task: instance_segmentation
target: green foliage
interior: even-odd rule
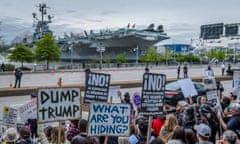
[[[216,58],[217,57],[217,53],[215,49],[211,49],[207,54],[207,56],[210,60],[211,59],[215,57]]]
[[[154,47],[150,47],[150,48],[146,56],[146,62],[153,63],[153,62],[157,62],[158,60],[158,54],[155,49]]]
[[[48,67],[49,62],[56,62],[61,60],[61,56],[62,54],[61,50],[58,45],[55,41],[53,36],[51,34],[48,34],[44,35],[43,39],[42,39],[36,43],[35,56],[37,61],[47,61],[47,70],[49,66]]]
[[[111,61],[110,56],[106,56],[103,58],[103,62],[106,63],[110,63]]]
[[[15,69],[15,65],[11,64],[5,64],[5,70],[8,71],[13,71]]]
[[[116,59],[118,63],[124,63],[128,61],[127,54],[125,51],[124,53],[122,53],[118,55],[117,55]]]
[[[225,58],[225,51],[224,53],[223,48],[220,48],[218,52],[217,53],[217,59],[222,60],[226,59]]]
[[[179,62],[184,62],[185,60],[185,56],[180,53],[179,52],[176,58],[176,61]]]
[[[15,47],[15,48],[11,53],[9,57],[8,57],[10,61],[19,62],[21,62],[21,67],[23,67],[23,62],[33,62],[34,57],[33,57],[34,55],[32,51],[29,47],[27,47],[22,44],[17,44]]]

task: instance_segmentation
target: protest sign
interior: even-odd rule
[[[37,111],[38,117],[39,122],[46,122],[53,121],[66,120],[79,118],[80,116],[81,109],[80,108],[80,89],[78,88],[48,88],[44,89],[39,89],[38,92],[38,103],[37,107],[38,107]]]
[[[190,96],[196,96],[197,94],[197,92],[191,79],[189,78],[187,79],[178,80],[178,82],[180,86],[183,93],[184,97],[186,97],[186,98]]]
[[[29,119],[37,119],[37,101],[36,99],[32,99],[32,100],[23,105],[18,108],[20,116],[22,122],[26,122],[28,118]]]
[[[100,135],[109,136],[129,136],[130,132],[130,108],[131,110],[130,105],[124,104],[116,104],[98,103],[91,103],[90,105],[89,126],[88,131],[88,135],[97,135],[102,136]]]
[[[2,123],[8,125],[16,125],[17,122],[18,110],[14,108],[8,106],[4,106],[3,109],[3,114]]]
[[[234,71],[233,80],[233,88],[240,88],[240,71]]]
[[[108,100],[108,96],[110,80],[110,76],[109,74],[97,73],[89,72],[91,73],[87,73],[87,78],[86,82],[85,87],[84,103],[99,102],[107,102]]]
[[[118,98],[118,91],[120,91],[120,86],[110,86],[109,89],[109,93],[108,97],[112,96],[113,97]]]
[[[141,94],[139,92],[135,92],[133,95],[133,102],[136,107],[139,107],[141,104]]]
[[[216,89],[217,87],[216,86],[216,82],[214,77],[210,78],[209,77],[205,77],[204,79],[203,77],[203,82],[206,88],[211,89]]]
[[[213,90],[215,91],[209,91],[206,93],[208,101],[208,103],[209,103],[213,106],[217,108],[222,112],[222,108],[218,97],[217,95],[217,91]]]
[[[142,94],[141,107],[141,114],[147,116],[151,116],[161,114],[163,113],[163,107],[164,101],[165,91],[166,75],[160,74],[148,73],[144,73],[143,78]]]

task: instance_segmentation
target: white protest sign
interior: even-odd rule
[[[90,106],[89,126],[88,131],[88,135],[97,135],[102,136],[100,135],[109,136],[129,136],[130,132],[130,108],[131,110],[130,105],[124,104],[116,104],[98,103],[91,103]]]
[[[15,125],[17,122],[18,110],[14,108],[8,106],[4,106],[3,109],[3,114],[2,123],[11,125]]]
[[[186,96],[186,98],[190,96],[193,96],[197,95],[197,92],[191,79],[189,78],[187,79],[178,80],[178,82],[181,88],[184,95],[185,98]]]
[[[118,98],[118,91],[120,91],[120,86],[110,86],[109,89],[109,93],[108,97],[113,96],[111,97]]]
[[[240,71],[234,71],[233,80],[233,88],[240,88]]]
[[[211,89],[216,89],[216,83],[215,78],[213,78],[205,77],[204,79],[203,77],[203,82],[206,88]]]
[[[37,111],[38,117],[39,122],[45,122],[63,120],[75,119],[80,117],[80,89],[78,88],[47,88],[45,89],[39,89],[38,92],[38,107]]]
[[[23,105],[18,108],[20,116],[20,117],[23,123],[24,122],[28,120],[26,119],[37,119],[37,101],[36,99],[32,99],[32,100]]]
[[[217,95],[217,91],[209,91],[205,94],[207,95],[208,103],[210,103],[216,107],[222,112],[222,108],[219,100]]]

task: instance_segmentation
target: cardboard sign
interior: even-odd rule
[[[120,86],[110,86],[109,89],[109,93],[108,97],[113,96],[111,97],[118,98],[118,91],[120,91]]]
[[[146,116],[162,114],[163,112],[163,108],[165,92],[166,77],[167,76],[162,74],[144,73],[143,78],[142,94],[141,107],[141,114]]]
[[[207,95],[208,103],[212,104],[213,106],[217,108],[222,112],[222,108],[219,100],[217,95],[217,91],[209,91],[205,94]]]
[[[3,114],[2,123],[8,125],[16,125],[17,122],[18,110],[14,108],[8,106],[4,106],[3,109]]]
[[[233,88],[240,88],[240,71],[234,71],[233,80]]]
[[[187,79],[178,80],[178,82],[180,86],[183,93],[184,97],[186,97],[186,98],[190,96],[194,96],[197,95],[197,92],[191,79],[189,78]]]
[[[216,88],[216,83],[215,78],[213,78],[205,77],[204,79],[203,77],[203,82],[206,88],[211,89],[216,89],[217,87]]]
[[[23,122],[27,121],[27,119],[37,119],[37,100],[35,99],[32,100],[23,105],[18,108],[21,120]]]
[[[108,100],[108,96],[110,80],[110,75],[108,74],[99,73],[95,73],[89,72],[91,73],[88,73],[86,82],[85,87],[84,103],[99,102],[107,102]]]
[[[89,126],[88,131],[88,135],[97,135],[101,136],[102,135],[107,136],[111,135],[112,136],[129,136],[130,132],[130,105],[122,104],[116,104],[98,103],[91,103],[90,106]]]
[[[39,122],[45,122],[63,120],[75,119],[80,117],[80,89],[78,88],[47,88],[45,89],[39,89],[38,92],[38,107],[37,111],[38,117]]]
[[[141,94],[139,92],[135,92],[133,95],[133,102],[136,107],[139,107],[141,104]]]

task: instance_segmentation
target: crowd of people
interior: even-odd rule
[[[149,118],[141,115],[141,107],[134,108],[128,91],[123,94],[119,91],[118,95],[122,104],[130,104],[131,108],[131,116],[130,131],[130,135],[125,137],[115,136],[87,136],[88,121],[86,119],[76,120],[69,120],[70,124],[63,125],[61,131],[61,139],[58,138],[58,134],[59,128],[48,124],[49,125],[40,124],[33,126],[37,123],[36,120],[18,129],[12,128],[7,129],[2,136],[2,144],[54,144],[58,143],[67,144],[146,144],[216,144],[214,143],[223,144],[240,144],[240,105],[238,101],[236,92],[232,92],[227,96],[219,95],[220,107],[218,107],[209,101],[206,95],[199,96],[194,102],[191,97],[184,101],[178,101],[176,106],[164,105],[163,114],[154,116],[150,126],[149,124]],[[35,98],[36,94],[31,94],[31,98]],[[144,72],[150,72],[147,67]],[[149,138],[147,133],[151,133]],[[148,131],[151,125],[151,131]],[[208,67],[208,71],[212,68]]]
[[[149,139],[149,144],[213,144],[217,143],[222,144],[239,144],[240,128],[240,105],[236,100],[237,96],[233,93],[228,96],[223,96],[221,100],[221,107],[222,111],[216,108],[213,104],[209,102],[206,95],[199,97],[195,103],[190,96],[189,101],[179,101],[176,107],[174,107],[167,105],[164,106],[164,114],[155,116],[152,121],[151,130],[151,136]],[[62,144],[102,144],[107,142],[109,144],[133,144],[146,143],[148,131],[148,118],[141,115],[141,110],[139,106],[135,111],[130,100],[130,94],[127,92],[122,95],[119,91],[119,96],[122,103],[127,104],[131,104],[131,114],[136,115],[130,125],[130,137],[124,137],[108,136],[108,139],[104,136],[87,136],[88,121],[84,119],[78,120],[70,120],[70,126],[63,126],[61,130],[61,139],[58,138],[58,127],[54,127],[49,125],[38,124],[37,134],[32,135],[33,132],[30,124],[30,127],[22,126],[18,131],[14,128],[9,128],[3,135],[3,144],[38,144],[36,143],[45,144],[52,144],[56,143],[60,140]]]

